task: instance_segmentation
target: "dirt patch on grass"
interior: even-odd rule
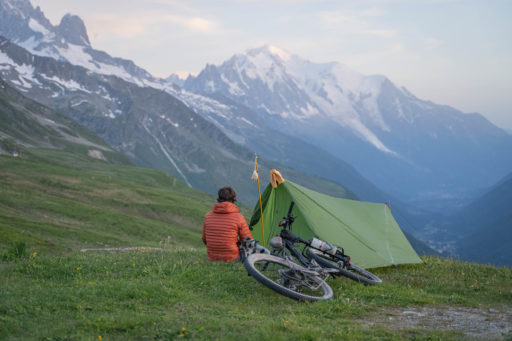
[[[361,324],[369,327],[374,326],[380,326],[388,329],[401,330],[417,329],[440,330],[450,330],[462,332],[469,338],[476,339],[503,339],[512,336],[512,307],[492,308],[444,307],[428,307],[386,308],[365,318],[364,320],[358,320]]]

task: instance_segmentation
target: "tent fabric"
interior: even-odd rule
[[[287,180],[275,188],[269,184],[262,195],[263,219],[265,230],[265,241],[269,241],[274,236],[279,234],[280,230],[279,223],[287,214],[291,201],[296,202],[292,214],[295,218],[293,226],[293,232],[302,238],[308,240],[315,237],[335,245],[343,247],[345,251],[351,258],[353,263],[364,268],[373,268],[402,264],[423,263],[411,246],[393,217],[387,205],[332,197],[306,188]],[[262,241],[261,219],[259,203],[257,203],[250,224],[254,238]]]

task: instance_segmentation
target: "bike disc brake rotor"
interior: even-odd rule
[[[311,279],[307,276],[302,273],[302,272],[291,269],[287,270],[283,269],[278,270],[281,277],[280,284],[290,289],[295,291],[299,291],[303,288],[307,288],[311,290],[316,291],[320,287],[321,283],[315,283],[315,281]]]
[[[290,289],[295,291],[302,286],[303,281],[304,283],[304,278],[300,278],[300,277],[304,277],[303,275],[296,271],[292,269],[279,269],[278,272],[280,274],[281,278],[282,285]]]

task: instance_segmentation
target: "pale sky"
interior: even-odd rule
[[[405,87],[419,98],[454,107],[465,112],[478,112],[500,127],[512,131],[512,0],[217,0],[30,0],[34,6],[39,6],[54,25],[58,25],[63,15],[70,13],[80,16],[85,22],[92,46],[113,56],[132,60],[155,76],[165,77],[173,73],[198,73],[208,64],[218,65],[235,54],[267,44],[274,45],[313,62],[340,62],[363,74],[379,74],[387,76],[396,85]]]

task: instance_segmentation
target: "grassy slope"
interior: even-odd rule
[[[104,339],[212,339],[263,340],[388,339],[462,339],[462,332],[429,329],[403,330],[377,324],[368,326],[367,322],[375,315],[397,307],[428,306],[443,308],[449,306],[504,310],[512,306],[512,273],[511,269],[469,264],[437,258],[425,258],[427,264],[375,270],[384,281],[382,286],[366,287],[342,278],[328,281],[336,293],[333,300],[311,304],[299,303],[276,294],[250,278],[241,264],[222,264],[205,261],[205,249],[199,240],[202,218],[213,202],[213,197],[188,188],[168,175],[155,171],[107,163],[76,154],[47,150],[25,152],[26,160],[0,155],[0,253],[8,253],[13,242],[21,240],[27,244],[26,256],[13,260],[0,260],[0,339]],[[80,248],[107,246],[161,246],[166,252],[142,250],[126,252],[79,252]]]
[[[375,272],[385,281],[381,286],[367,287],[343,278],[329,280],[336,296],[332,300],[310,304],[297,302],[279,295],[250,278],[241,264],[224,264],[205,261],[205,251],[184,250],[176,251],[172,245],[169,252],[147,252],[143,250],[121,253],[72,253],[65,256],[31,256],[15,263],[0,263],[0,338],[45,339],[111,339],[172,339],[187,338],[205,340],[323,340],[345,339],[354,340],[383,339],[463,339],[462,331],[450,331],[439,325],[440,330],[424,329],[393,329],[393,322],[387,321],[385,326],[368,326],[371,316],[387,314],[387,309],[401,307],[407,311],[416,306],[438,307],[442,310],[448,306],[503,310],[504,305],[510,306],[512,298],[511,285],[512,275],[509,268],[495,268],[461,263],[438,258],[428,258],[425,265],[401,266],[397,269],[380,269]]]
[[[199,246],[202,218],[213,202],[213,197],[189,188],[169,175],[160,172],[118,164],[110,164],[81,155],[52,150],[33,150],[27,159],[0,156],[0,223],[0,247],[21,239],[32,247],[46,252],[57,253],[84,247],[112,246],[121,245],[126,246],[141,245],[158,246],[159,242],[170,236],[173,243],[187,246]]]

